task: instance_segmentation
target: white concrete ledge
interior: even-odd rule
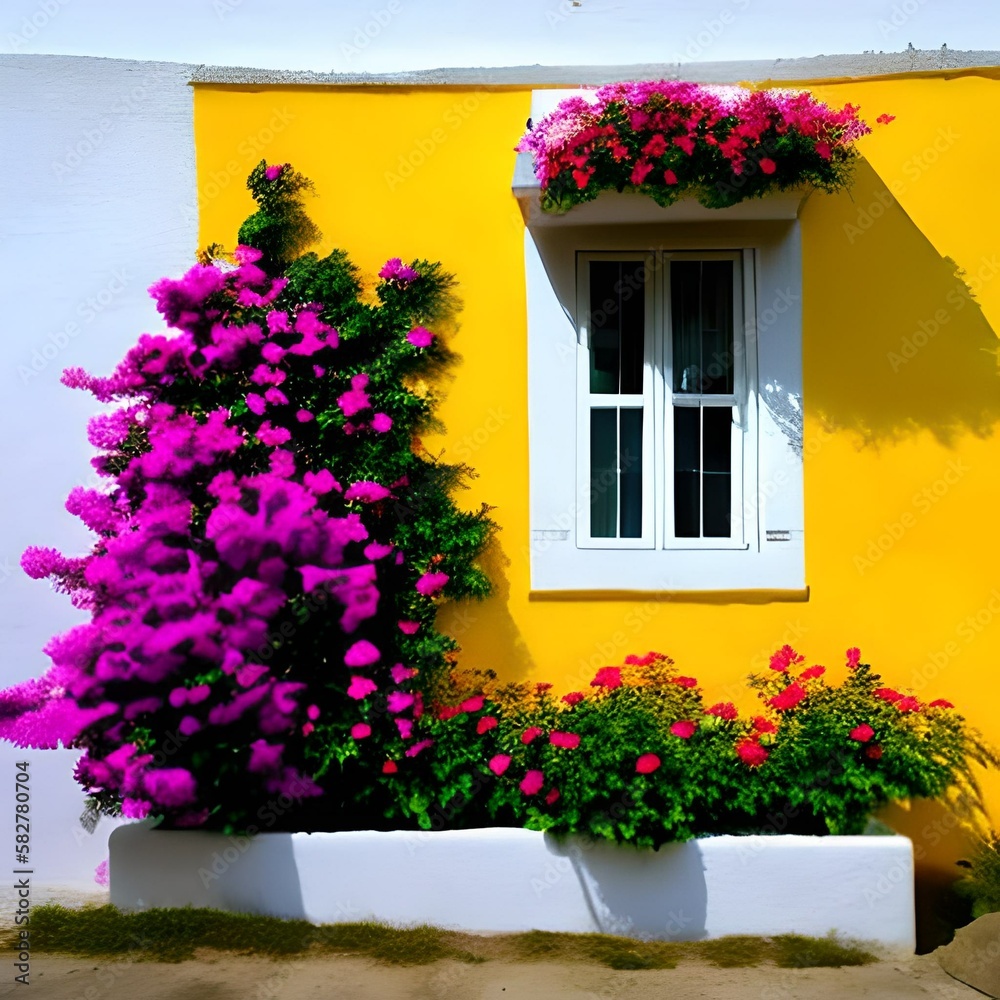
[[[912,843],[904,837],[721,836],[646,851],[575,837],[563,842],[534,831],[498,828],[441,832],[347,832],[324,834],[263,833],[251,838],[196,831],[159,831],[143,823],[118,828],[110,838],[111,902],[122,909],[193,906],[301,918],[320,924],[371,920],[398,925],[428,924],[479,933],[528,931],[598,932],[666,940],[696,940],[738,934],[837,935],[873,943],[895,954],[911,954],[915,949]]]

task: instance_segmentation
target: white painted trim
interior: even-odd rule
[[[525,238],[528,341],[531,592],[624,591],[630,592],[768,590],[802,592],[805,588],[803,495],[801,439],[801,244],[797,220],[760,222],[732,220],[711,225],[564,227],[528,228]],[[753,258],[753,282],[745,282],[747,400],[746,411],[748,446],[745,457],[744,518],[746,526],[745,550],[579,549],[574,538],[579,511],[588,498],[576,488],[576,392],[578,359],[576,257],[578,250],[605,252],[730,250],[743,247],[744,267]],[[766,541],[769,530],[782,540]],[[794,401],[791,417],[785,402]]]
[[[561,842],[537,831],[497,828],[436,832],[261,833],[251,838],[196,831],[159,831],[140,823],[117,829],[111,838],[111,902],[124,910],[192,906],[301,918],[320,924],[371,920],[398,925],[426,924],[477,933],[529,931],[598,932],[666,940],[696,940],[736,934],[825,936],[829,932],[872,943],[901,956],[915,951],[912,842],[903,837],[722,836],[663,846],[657,852],[576,837]]]

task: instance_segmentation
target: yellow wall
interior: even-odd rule
[[[523,223],[510,191],[513,152],[530,107],[529,90],[196,87],[195,118],[202,242],[233,244],[238,223],[253,209],[243,179],[256,161],[289,162],[314,180],[318,196],[308,207],[324,232],[321,250],[341,245],[370,274],[390,256],[439,258],[459,279],[464,308],[453,346],[464,357],[443,409],[446,457],[470,462],[480,473],[461,503],[492,503],[503,533],[490,561],[498,595],[485,604],[451,608],[442,614],[442,625],[460,638],[465,665],[496,668],[503,676],[547,678],[568,689],[589,682],[594,668],[652,648],[666,652],[705,683],[709,701],[726,696],[779,645],[789,641],[815,661],[837,667],[847,646],[857,645],[889,682],[953,700],[972,722],[1000,744],[1000,579],[994,510],[1000,484],[993,428],[1000,415],[997,340],[990,325],[1000,319],[1000,283],[993,253],[1000,217],[994,177],[1000,133],[983,125],[1000,100],[1000,81],[971,77],[841,83],[812,88],[830,102],[860,104],[869,121],[885,110],[898,120],[862,142],[863,162],[851,193],[812,196],[803,210],[805,465],[808,602],[753,605],[658,602],[531,602],[528,598],[528,497]],[[962,851],[948,816],[925,808],[908,819],[894,809],[922,853],[952,859]],[[1000,824],[1000,778],[989,776],[986,788]],[[954,272],[963,267],[979,299],[970,299]]]

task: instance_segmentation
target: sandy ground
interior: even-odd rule
[[[673,970],[614,971],[596,965],[547,962],[513,964],[493,962],[470,966],[449,961],[416,968],[384,967],[356,957],[329,957],[286,961],[210,955],[177,964],[120,961],[108,963],[38,954],[31,959],[30,996],[54,1000],[334,1000],[599,1000],[684,1000],[701,997],[716,1000],[848,1000],[867,997],[876,1000],[960,1000],[984,996],[950,978],[932,956],[921,956],[905,962],[884,962],[861,968],[792,970],[769,968],[726,970],[688,962]],[[13,981],[9,959],[3,960],[0,997],[22,996],[21,986]]]

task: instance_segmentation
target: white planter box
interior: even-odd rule
[[[263,833],[250,838],[195,831],[159,831],[143,823],[118,828],[110,837],[111,902],[123,909],[193,906],[302,918],[318,923],[370,920],[402,925],[427,924],[473,932],[567,931],[598,932],[668,940],[694,940],[736,934],[769,935],[787,933],[822,936],[830,932],[878,944],[891,952],[911,954],[915,948],[912,843],[905,837],[722,836],[645,850],[573,838],[563,843],[534,831],[498,828],[442,832],[347,832],[324,834]]]

